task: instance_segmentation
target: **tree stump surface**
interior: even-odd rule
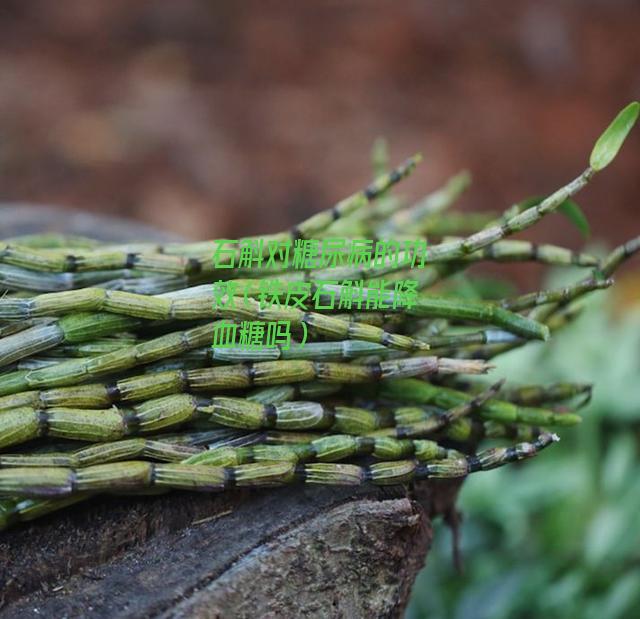
[[[437,514],[451,515],[459,483],[428,481],[413,486],[373,487],[328,487],[296,486],[263,490],[238,490],[217,495],[179,492],[139,497],[101,496],[0,534],[0,618],[132,618],[305,617],[401,617],[416,575],[424,563],[432,539],[431,519]],[[1,238],[47,231],[84,235],[105,240],[176,240],[171,236],[127,221],[44,207],[13,205],[0,209]]]

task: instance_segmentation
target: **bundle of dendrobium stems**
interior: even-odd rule
[[[46,234],[10,239],[0,242],[0,510],[0,530],[101,494],[181,490],[214,492],[295,483],[336,485],[395,484],[430,478],[457,478],[533,456],[557,439],[553,428],[572,426],[581,420],[576,410],[589,399],[591,385],[567,383],[518,386],[477,378],[491,370],[493,357],[534,340],[546,340],[575,317],[585,294],[610,286],[617,265],[640,248],[640,236],[624,244],[603,259],[557,246],[507,239],[552,213],[563,212],[581,226],[584,216],[571,198],[614,158],[638,116],[638,102],[624,108],[595,144],[588,167],[573,180],[544,198],[524,200],[502,213],[452,213],[449,208],[468,185],[468,175],[459,173],[438,190],[414,204],[390,195],[390,188],[412,172],[420,158],[415,156],[390,172],[378,151],[376,179],[366,188],[283,233],[228,242],[221,254],[221,242],[108,244],[85,238]],[[584,267],[585,275],[568,287],[505,298],[486,298],[465,270],[480,261],[527,262]],[[363,239],[403,248],[401,259],[347,260]],[[250,321],[247,339],[225,343],[215,335]],[[276,279],[307,291],[303,300],[272,284]],[[331,273],[316,254],[330,245],[335,249]],[[303,248],[304,260],[283,263],[283,251]],[[266,341],[264,327],[275,324],[280,337]],[[346,281],[359,282],[358,299],[344,287]],[[487,449],[482,442],[504,440],[506,445]],[[260,255],[247,258],[247,248],[259,248]],[[422,247],[419,265],[414,254]]]

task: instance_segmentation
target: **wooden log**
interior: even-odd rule
[[[413,582],[426,557],[431,540],[431,519],[438,514],[452,515],[458,483],[430,482],[415,486],[339,488],[298,486],[262,491],[240,490],[219,495],[184,493],[139,497],[100,497],[0,534],[0,617],[183,618],[246,617],[400,617]],[[46,231],[89,235],[106,240],[168,238],[125,221],[36,207],[0,209],[1,237]]]

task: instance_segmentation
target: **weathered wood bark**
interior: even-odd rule
[[[141,497],[103,497],[0,534],[0,617],[92,617],[99,618],[178,617],[182,618],[245,617],[399,617],[405,607],[413,580],[424,562],[431,539],[431,517],[451,512],[458,484],[430,483],[413,488],[330,488],[301,486],[262,491],[240,491],[218,495],[178,493]],[[73,215],[50,209],[42,211],[30,209],[0,209],[0,236],[5,237],[49,229],[106,238],[130,239],[150,235],[127,222]]]

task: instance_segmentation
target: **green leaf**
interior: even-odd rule
[[[599,138],[595,144],[590,157],[590,166],[596,171],[600,171],[610,164],[617,154],[627,136],[634,125],[640,112],[640,105],[637,101],[629,104],[622,110]]]
[[[556,209],[572,222],[585,238],[589,238],[590,234],[590,227],[587,219],[579,205],[571,199],[567,199]],[[542,196],[534,196],[526,199],[518,203],[519,211],[522,212],[539,204],[545,198]]]
[[[582,210],[577,203],[570,199],[566,199],[558,208],[558,211],[567,217],[575,226],[580,232],[584,238],[590,238],[590,227],[587,219]]]

